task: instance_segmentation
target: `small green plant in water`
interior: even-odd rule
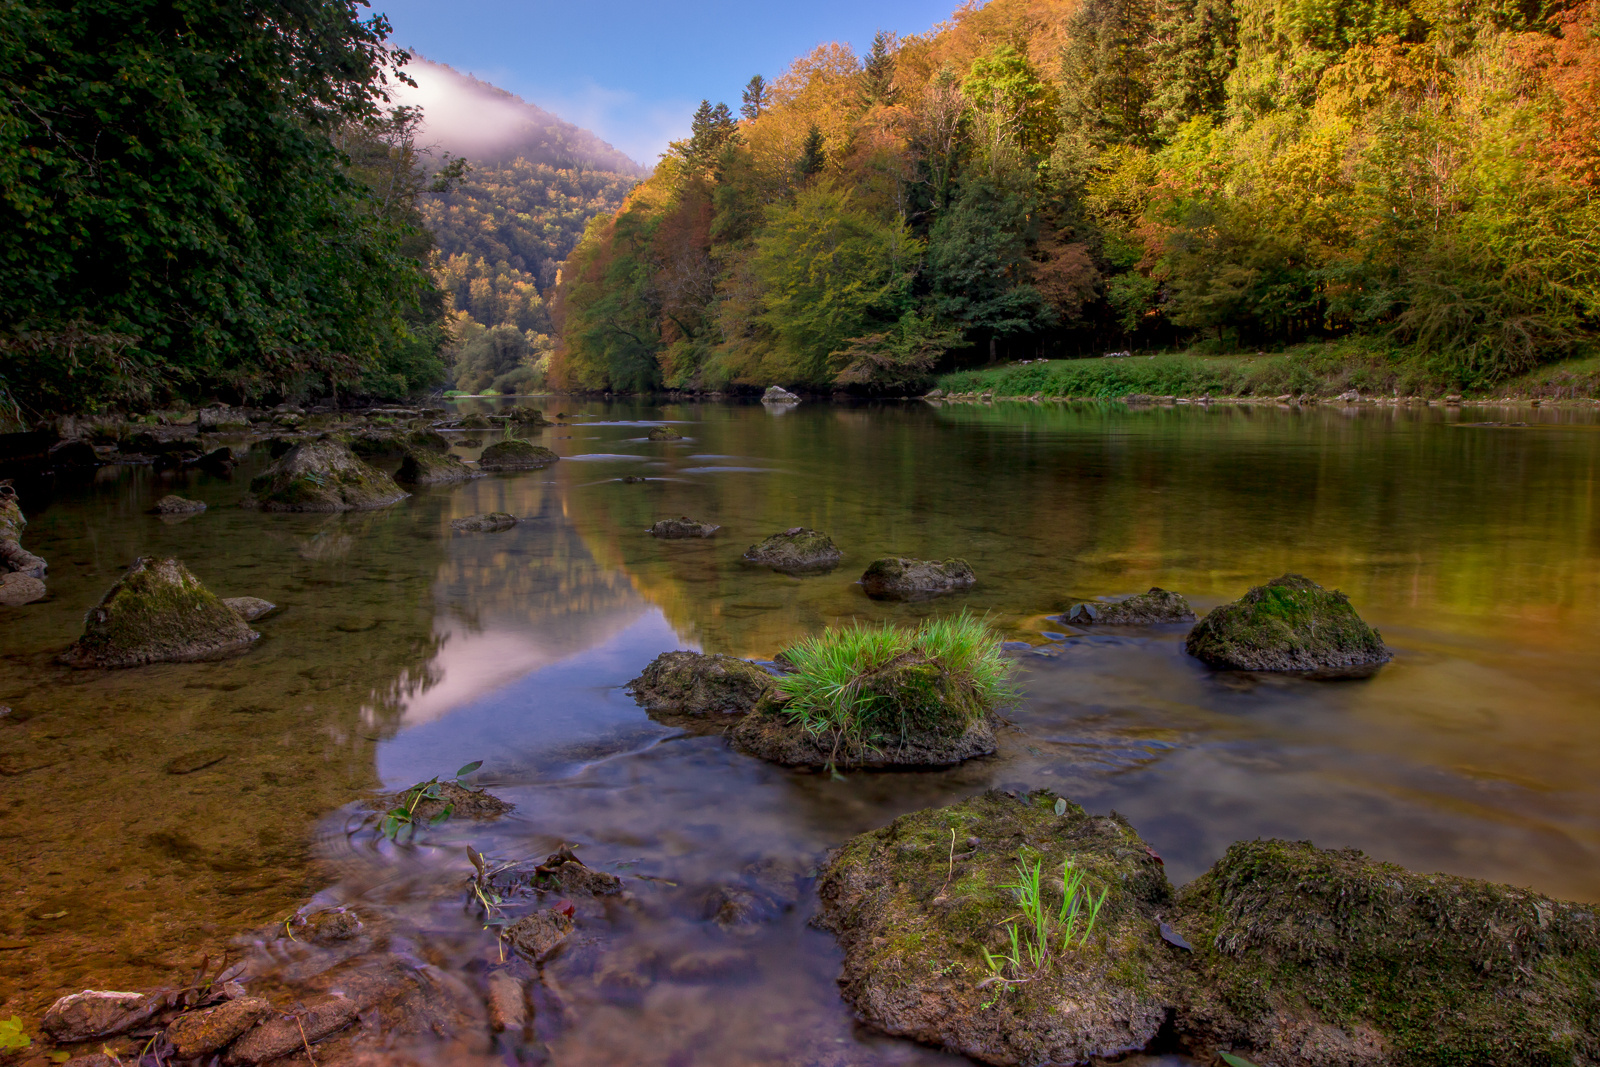
[[[1041,860],[1017,865],[1017,882],[1004,886],[1015,894],[1022,914],[1005,921],[1010,950],[997,955],[983,947],[983,954],[992,979],[1004,982],[1031,980],[1045,969],[1056,951],[1065,952],[1075,944],[1082,946],[1088,944],[1108,891],[1104,886],[1096,897],[1087,883],[1087,873],[1075,867],[1070,859],[1063,862],[1063,895],[1059,907],[1051,908],[1045,901]]]
[[[398,843],[415,838],[418,823],[417,808],[426,800],[444,801],[441,779],[435,777],[412,788],[402,795],[402,803],[386,812],[380,827],[382,835],[389,840]],[[449,782],[462,788],[471,789],[462,779],[482,766],[483,760],[476,760],[460,768]],[[453,813],[453,804],[446,802],[444,807],[426,821],[428,827],[435,827],[448,820]]]
[[[801,640],[783,654],[796,670],[776,683],[788,699],[783,712],[815,735],[829,734],[866,743],[905,741],[912,732],[954,736],[1014,696],[1009,681],[1012,665],[1002,652],[1000,639],[983,621],[964,612],[957,616],[927,621],[917,628],[852,625]]]

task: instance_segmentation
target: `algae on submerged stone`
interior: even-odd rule
[[[1392,658],[1377,632],[1359,617],[1343,593],[1327,590],[1301,575],[1289,574],[1250,589],[1242,599],[1214,609],[1194,627],[1186,639],[1186,651],[1214,667],[1262,671],[1324,671],[1377,666]]]
[[[141,557],[86,616],[84,634],[61,658],[63,663],[80,668],[122,668],[158,662],[192,661],[244,648],[259,637],[239,613],[215,596],[178,560]]]
[[[482,471],[507,472],[541,469],[557,461],[559,457],[553,450],[518,439],[508,439],[488,446],[481,454],[478,465]]]
[[[331,437],[297,443],[271,466],[251,481],[252,503],[263,510],[285,512],[337,512],[387,507],[408,496],[388,475],[357,458],[344,443]]]
[[[746,561],[763,564],[780,571],[790,573],[818,572],[832,569],[842,558],[842,552],[828,535],[803,527],[794,527],[768,537],[758,545],[751,546],[743,556]]]

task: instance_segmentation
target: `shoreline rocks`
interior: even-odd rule
[[[77,668],[125,668],[160,662],[185,662],[213,657],[246,648],[261,635],[250,629],[243,617],[205,588],[178,559],[139,558],[85,617],[85,632],[61,658],[61,662]]]
[[[1216,608],[1196,625],[1185,640],[1186,651],[1212,666],[1226,669],[1266,671],[1346,672],[1385,664],[1392,656],[1377,633],[1359,617],[1344,594],[1326,590],[1303,576],[1288,574],[1251,589],[1237,601]]]
[[[265,471],[252,480],[247,505],[278,512],[335,512],[376,509],[389,506],[408,496],[388,475],[357,458],[345,444],[331,437],[297,443]]]
[[[940,561],[911,559],[903,557],[883,557],[869,565],[859,581],[869,596],[878,599],[913,600],[929,599],[969,588],[976,584],[976,577],[970,565],[963,559],[951,558]]]
[[[728,655],[680,651],[661,653],[625,688],[654,719],[703,721],[748,714],[775,687],[772,675],[754,663]]]
[[[13,573],[42,582],[46,577],[48,566],[45,560],[22,548],[20,541],[27,522],[20,505],[20,499],[7,479],[0,483],[0,574]]]
[[[1140,626],[1187,623],[1195,622],[1195,614],[1185,597],[1153,586],[1148,592],[1120,600],[1077,603],[1062,617],[1064,621],[1079,625],[1111,625]]]
[[[780,533],[772,535],[747,550],[743,557],[747,561],[768,566],[775,570],[795,574],[829,571],[842,560],[842,552],[828,535],[803,527],[794,527]]]
[[[480,470],[494,472],[509,472],[542,469],[556,462],[560,458],[553,450],[518,439],[508,439],[488,446],[482,453],[478,462]]]

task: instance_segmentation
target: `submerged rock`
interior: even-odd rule
[[[672,427],[663,426],[651,429],[647,435],[649,440],[654,441],[674,441],[683,439],[683,435]]]
[[[483,476],[481,472],[468,466],[451,452],[438,452],[425,449],[414,449],[406,452],[395,477],[397,482],[404,484],[429,485],[448,484]]]
[[[222,603],[235,611],[247,622],[253,621],[266,615],[276,610],[276,605],[263,599],[254,597],[239,597],[237,598],[223,598]]]
[[[828,535],[802,527],[795,527],[769,537],[759,544],[749,547],[743,558],[747,561],[764,564],[776,570],[793,573],[830,570],[842,560],[842,553]]]
[[[169,494],[156,501],[149,511],[153,514],[162,515],[174,515],[195,514],[203,512],[208,508],[204,502],[183,498],[175,494]]]
[[[187,1059],[216,1052],[274,1012],[271,1003],[261,998],[245,996],[205,1010],[184,1013],[167,1026],[165,1035],[179,1058]]]
[[[15,607],[35,602],[47,595],[47,587],[43,581],[19,572],[0,573],[0,606]]]
[[[721,527],[715,524],[698,522],[686,516],[679,519],[667,519],[659,520],[650,527],[648,532],[655,537],[665,539],[704,538],[713,536]]]
[[[516,471],[541,469],[557,461],[559,457],[554,451],[519,439],[510,439],[493,444],[484,450],[479,459],[479,468],[486,471]]]
[[[874,561],[863,574],[860,581],[868,595],[875,598],[907,600],[931,598],[971,587],[976,583],[975,574],[967,561],[957,558],[946,559],[942,561],[920,560],[901,557],[886,557]]]
[[[1326,590],[1303,576],[1290,574],[1253,588],[1239,600],[1214,609],[1187,635],[1186,651],[1214,667],[1261,671],[1332,671],[1379,665],[1392,658],[1379,635],[1358,616],[1343,593]]]
[[[386,812],[397,807],[407,807],[418,821],[425,822],[441,815],[449,808],[449,818],[465,818],[479,821],[495,819],[515,809],[513,805],[482,789],[472,789],[451,781],[439,781],[428,783],[422,783],[398,793],[378,798],[375,804],[377,810]],[[412,804],[416,791],[431,787],[439,794],[438,798],[424,798]]]
[[[1066,621],[1079,625],[1151,625],[1194,622],[1195,615],[1187,600],[1180,595],[1153,586],[1147,593],[1116,601],[1074,604],[1064,617]]]
[[[773,678],[769,673],[751,662],[728,655],[675,651],[660,654],[626,688],[653,717],[680,717],[698,719],[746,714],[753,709],[759,700],[773,690]]]
[[[1145,1048],[1160,1032],[1174,1002],[1171,951],[1160,941],[1155,916],[1170,905],[1171,891],[1159,861],[1120,816],[1093,816],[1045,791],[1020,798],[993,791],[952,806],[915,812],[848,842],[830,860],[819,879],[819,925],[836,933],[845,956],[839,986],[844,997],[868,1023],[889,1033],[949,1049],[991,1064],[1079,1063]],[[989,966],[984,953],[1010,955],[1008,924],[1020,921],[1015,885],[1019,862],[1039,862],[1046,907],[1053,918],[1062,904],[1061,874],[1066,861],[1083,873],[1087,889],[1103,901],[1086,940],[1087,908],[1082,905],[1071,945],[1057,929],[1048,940],[1048,955],[1037,969],[1026,956],[1032,930],[1019,928],[1023,956],[1018,965]]]
[[[463,532],[496,532],[514,527],[520,521],[517,516],[502,512],[483,514],[452,520],[451,525],[454,529]]]
[[[504,927],[501,935],[515,948],[537,962],[542,962],[551,956],[574,930],[574,923],[569,910],[549,908],[524,917]]]
[[[467,430],[486,430],[491,428],[492,424],[486,416],[480,413],[473,413],[460,420],[458,424],[459,428]]]
[[[121,668],[159,662],[193,661],[244,648],[259,637],[238,613],[206,589],[179,560],[141,557],[85,617],[85,634],[61,657],[63,663],[80,668]]]
[[[798,403],[801,399],[798,395],[778,386],[769,386],[761,398],[764,403]]]
[[[86,990],[57,999],[47,1012],[41,1022],[41,1029],[61,1045],[117,1035],[144,1023],[157,1013],[165,1004],[164,998],[140,993],[92,990]]]
[[[768,700],[744,717],[728,735],[735,750],[785,766],[846,769],[857,768],[918,767],[948,766],[995,752],[997,746],[993,719],[987,716],[973,721],[954,734],[935,730],[912,730],[902,735],[870,738],[853,738],[831,730],[816,731],[786,715],[780,702]],[[880,689],[895,687],[908,675],[873,680]],[[911,675],[919,687],[926,677]]]
[[[310,1044],[321,1040],[355,1022],[360,1014],[360,1005],[344,996],[330,995],[309,1003],[289,1017],[272,1018],[247,1031],[228,1048],[223,1062],[230,1065],[263,1063],[303,1050]]]
[[[375,509],[389,506],[408,496],[388,475],[357,458],[343,443],[330,437],[296,444],[270,467],[251,481],[252,504],[268,511],[299,512],[332,512]]]
[[[550,424],[540,409],[527,406],[519,406],[510,410],[508,414],[511,422],[523,428],[540,428]]]
[[[451,442],[437,431],[430,429],[420,429],[405,435],[404,444],[411,450],[420,450],[434,452],[449,452],[451,448]]]

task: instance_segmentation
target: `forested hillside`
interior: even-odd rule
[[[771,83],[753,78],[737,117],[724,105],[703,105],[692,130],[614,216],[596,220],[566,265],[555,311],[561,338],[553,369],[573,387],[629,389],[769,384],[891,389],[918,385],[934,370],[1017,357],[1199,343],[1220,350],[1358,335],[1395,344],[1441,379],[1482,385],[1594,346],[1600,308],[1600,55],[1595,0],[1546,6],[1535,0],[1321,0],[990,0],[921,37],[880,36],[864,59],[839,44],[820,47]]]

